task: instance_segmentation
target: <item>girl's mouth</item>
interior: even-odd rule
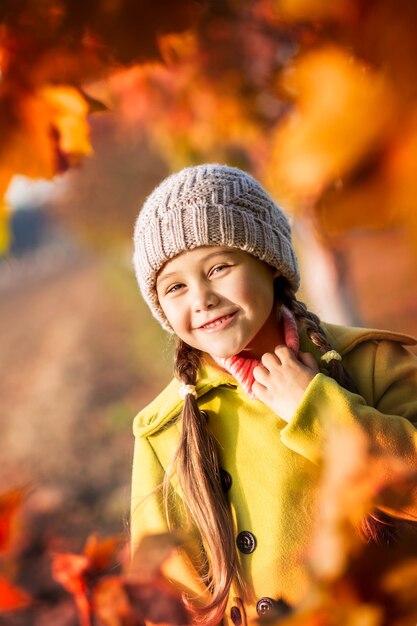
[[[236,311],[229,314],[218,318],[198,328],[200,330],[207,332],[213,332],[222,329],[228,325],[234,318],[237,312]]]

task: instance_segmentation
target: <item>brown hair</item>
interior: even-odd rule
[[[195,398],[189,393],[185,399],[182,414],[182,436],[173,463],[188,514],[199,530],[206,560],[202,577],[211,593],[212,601],[200,610],[187,603],[199,622],[207,626],[221,621],[227,604],[231,583],[234,578],[242,585],[238,569],[232,520],[229,508],[221,487],[220,472],[216,443],[208,427],[206,416],[199,409]],[[308,310],[305,304],[297,300],[287,280],[279,276],[275,281],[275,299],[277,306],[285,305],[294,315],[298,324],[305,327],[309,338],[322,354],[332,349],[320,324],[319,318]],[[195,385],[200,361],[200,352],[178,339],[175,359],[175,374],[185,384]],[[383,541],[389,542],[395,534],[395,526],[387,515],[381,514],[370,514],[358,530],[366,540]],[[356,385],[340,361],[332,360],[329,364],[329,375],[349,391],[356,392]],[[167,493],[170,477],[166,474],[164,488]]]
[[[206,561],[203,568],[202,577],[212,596],[212,601],[200,610],[187,601],[188,607],[194,612],[196,620],[204,624],[212,624],[220,622],[224,614],[232,581],[235,578],[239,579],[231,513],[222,489],[216,442],[208,427],[206,414],[200,411],[193,395],[186,394],[182,414],[182,431],[180,443],[176,452],[173,465],[185,503],[187,513],[199,530]],[[200,353],[178,339],[175,360],[175,374],[185,384],[195,385],[200,359]],[[169,477],[167,474],[164,487],[167,494]]]

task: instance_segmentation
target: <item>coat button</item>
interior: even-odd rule
[[[220,477],[222,489],[224,492],[228,492],[230,490],[232,483],[232,478],[230,474],[225,470],[221,468],[220,469]]]
[[[242,616],[239,607],[235,606],[233,606],[232,608],[231,606],[230,616],[234,626],[241,626],[242,622]]]
[[[259,616],[262,616],[269,612],[274,605],[274,600],[269,597],[264,597],[260,599],[259,599],[256,605],[256,610]]]
[[[236,542],[237,542],[237,546],[240,551],[245,554],[250,554],[255,551],[256,545],[256,538],[251,532],[247,531],[243,531],[238,534]]]
[[[279,619],[283,618],[288,615],[291,611],[291,607],[282,599],[278,600],[274,600],[269,597],[260,598],[256,605],[256,610],[259,616],[264,616],[268,613],[273,609],[273,614],[274,618]]]

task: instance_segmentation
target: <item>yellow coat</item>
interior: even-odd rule
[[[238,552],[247,588],[245,597],[233,597],[239,592],[232,591],[225,624],[234,605],[244,612],[249,624],[265,606],[263,599],[281,599],[290,604],[298,602],[309,587],[308,573],[302,564],[316,517],[320,459],[322,454],[325,422],[346,425],[358,423],[370,434],[378,452],[398,456],[416,470],[417,431],[413,425],[417,423],[417,359],[400,344],[416,344],[412,337],[395,333],[322,324],[332,346],[343,356],[343,362],[359,389],[360,395],[348,392],[323,373],[325,365],[319,359],[317,351],[305,334],[301,334],[301,349],[315,354],[322,370],[310,383],[294,416],[288,424],[259,401],[250,399],[231,376],[207,358],[200,370],[197,383],[198,405],[209,415],[209,425],[218,441],[221,467],[231,476],[231,486],[227,493],[235,522],[236,537],[252,552]],[[183,407],[178,392],[179,382],[174,379],[157,398],[137,415],[134,422],[135,448],[133,469],[131,531],[133,551],[144,534],[167,531],[163,509],[161,491],[156,489],[161,483],[178,443],[182,420],[176,419]],[[190,543],[188,552],[176,555],[167,566],[167,574],[183,588],[200,594],[203,586],[192,564],[199,549]],[[413,504],[401,512],[385,508],[390,515],[413,521],[417,520],[417,488]]]

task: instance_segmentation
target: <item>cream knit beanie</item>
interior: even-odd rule
[[[133,260],[140,289],[153,314],[167,331],[172,330],[159,304],[156,289],[156,276],[167,261],[184,251],[201,246],[230,246],[244,250],[277,269],[290,283],[295,292],[299,286],[299,273],[296,256],[291,241],[291,230],[287,217],[255,179],[248,174],[234,167],[216,164],[207,164],[186,168],[168,177],[148,196],[136,222],[134,234],[134,251]]]

